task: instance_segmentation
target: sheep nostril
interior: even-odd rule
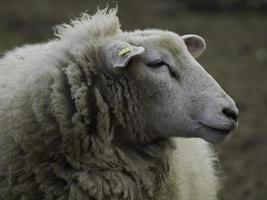
[[[228,117],[229,118],[233,119],[233,120],[237,121],[238,117],[238,112],[230,108],[224,108],[222,111],[224,115]]]

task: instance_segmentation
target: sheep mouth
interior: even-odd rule
[[[231,127],[227,128],[220,128],[211,126],[201,123],[200,124],[207,129],[219,134],[223,135],[227,135],[230,134],[231,130],[232,132],[234,128]]]

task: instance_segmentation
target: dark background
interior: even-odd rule
[[[167,29],[182,34],[192,33],[202,35],[207,43],[207,50],[198,60],[206,69],[223,87],[235,100],[240,110],[240,118],[239,127],[228,140],[215,148],[218,150],[224,174],[224,186],[220,194],[221,200],[267,200],[267,194],[267,87],[267,0],[180,0],[149,0],[145,1],[139,0],[123,0],[115,2],[107,1],[83,0],[0,0],[0,53],[3,54],[7,51],[21,45],[47,41],[53,37],[53,26],[69,21],[83,11],[87,11],[93,14],[98,6],[104,8],[107,2],[112,7],[118,4],[119,10],[118,14],[122,25],[122,29],[127,30],[150,28]]]

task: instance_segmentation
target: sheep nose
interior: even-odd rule
[[[230,118],[234,120],[235,121],[237,121],[239,113],[238,109],[235,107],[234,109],[229,107],[225,108],[222,110],[222,112],[227,118]]]

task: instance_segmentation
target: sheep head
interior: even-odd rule
[[[135,133],[148,135],[150,139],[178,136],[185,137],[198,137],[203,138],[209,142],[214,143],[221,142],[237,125],[237,121],[238,111],[233,100],[229,97],[219,85],[203,68],[195,59],[203,52],[206,46],[204,39],[196,35],[188,35],[180,36],[171,32],[156,30],[147,30],[124,33],[106,44],[103,50],[106,59],[104,65],[107,71],[118,79],[125,77],[136,99],[134,104],[138,108],[139,128],[144,133]]]

